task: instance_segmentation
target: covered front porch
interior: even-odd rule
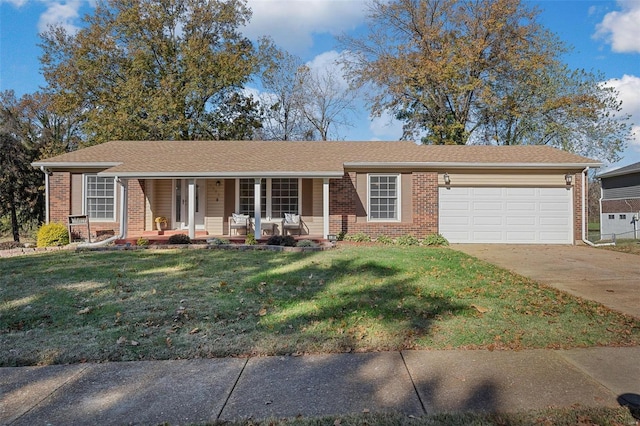
[[[192,239],[226,238],[245,238],[247,233],[253,233],[258,240],[267,238],[271,235],[283,235],[288,234],[309,239],[326,239],[329,232],[329,177],[304,176],[290,177],[277,176],[257,177],[214,177],[147,177],[139,179],[144,199],[142,223],[137,226],[129,226],[130,230],[125,233],[127,240],[137,237],[161,239],[175,233],[186,234]],[[298,215],[301,222],[300,230],[285,229],[283,222],[285,215]],[[249,218],[246,228],[230,226],[234,215],[241,215]],[[136,208],[131,206],[125,209],[129,216],[126,221],[131,224],[135,222]]]

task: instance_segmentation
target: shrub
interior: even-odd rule
[[[210,244],[215,245],[228,245],[229,243],[229,241],[225,239],[219,238],[213,238],[213,239],[206,241]]]
[[[191,244],[191,240],[189,236],[185,234],[174,234],[169,237],[168,242],[170,244]]]
[[[248,245],[256,245],[257,243],[254,233],[248,233],[246,236],[245,240],[245,244]]]
[[[376,238],[376,242],[379,243],[387,245],[391,245],[394,244],[394,240],[390,237],[383,235],[381,235]]]
[[[141,237],[136,241],[136,245],[141,246],[148,246],[150,242],[149,240],[143,237]]]
[[[398,238],[396,242],[398,245],[407,246],[419,245],[420,244],[420,240],[414,236],[412,235],[403,235]]]
[[[0,250],[7,250],[17,248],[23,248],[24,244],[14,241],[8,241],[0,243]]]
[[[69,237],[67,228],[64,224],[58,223],[49,223],[41,226],[37,235],[37,247],[41,247],[60,246],[69,244]]]
[[[350,235],[348,234],[344,236],[344,240],[346,241],[357,242],[370,242],[372,237],[362,232],[361,232]]]
[[[282,237],[282,241],[281,245],[289,247],[295,247],[296,245],[296,241],[294,237],[290,235],[288,235]]]
[[[282,245],[283,237],[279,235],[271,235],[267,241],[267,245],[273,245],[277,246]]]
[[[317,245],[314,241],[308,240],[301,240],[296,243],[297,247],[317,247]]]
[[[449,243],[447,239],[441,235],[436,233],[437,234],[431,234],[426,237],[423,241],[423,245],[424,244],[428,246],[445,246],[449,245]]]
[[[345,237],[346,233],[344,231],[340,231],[337,235],[337,241],[343,241]]]

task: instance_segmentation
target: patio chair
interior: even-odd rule
[[[291,232],[292,231],[297,230],[299,236],[302,234],[303,227],[303,223],[300,214],[285,213],[282,225],[282,234],[285,235],[287,230]]]
[[[244,229],[244,234],[246,235],[248,233],[250,224],[249,215],[237,214],[233,213],[231,217],[229,217],[229,235],[232,236],[232,230],[236,230],[236,235],[238,235],[238,230]]]

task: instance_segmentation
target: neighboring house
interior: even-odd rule
[[[110,231],[119,236],[133,237],[155,229],[154,217],[165,216],[172,230],[184,229],[190,236],[205,233],[212,236],[229,235],[228,219],[234,213],[246,213],[253,217],[256,230],[262,224],[280,220],[285,213],[301,213],[304,234],[319,238],[338,233],[365,233],[374,238],[381,235],[393,237],[408,234],[420,237],[439,232],[451,242],[469,243],[550,243],[571,244],[584,238],[586,220],[585,203],[587,169],[601,166],[597,161],[545,146],[426,146],[408,142],[287,142],[265,141],[113,141],[36,162],[46,175],[47,221],[66,223],[69,215],[89,215],[92,232]]]
[[[600,224],[601,239],[609,240],[615,238],[639,238],[640,223],[638,223],[638,215],[640,215],[640,162],[598,175],[601,181],[601,191],[600,209],[601,213]]]

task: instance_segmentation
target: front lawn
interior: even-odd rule
[[[289,253],[262,251],[182,250],[148,250],[97,252],[60,252],[0,259],[0,366],[70,363],[87,361],[157,359],[436,348],[485,348],[489,349],[562,348],[601,345],[637,345],[640,341],[640,322],[592,302],[580,300],[446,248],[351,246],[323,252]]]

